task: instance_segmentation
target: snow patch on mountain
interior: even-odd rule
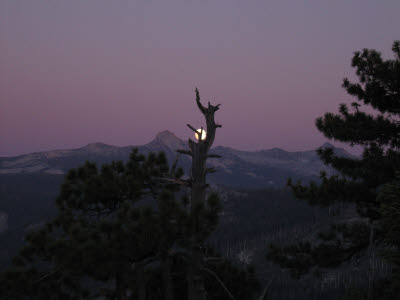
[[[104,153],[110,151],[117,147],[109,145],[102,143],[91,143],[86,146],[82,148],[78,149],[81,150],[93,153]]]
[[[288,177],[299,178],[311,177],[318,178],[320,170],[326,168],[317,155],[315,150],[291,152],[278,148],[256,151],[246,151],[238,150],[228,147],[219,146],[211,149],[210,153],[219,155],[223,158],[210,158],[207,162],[207,166],[216,168],[217,173],[211,175],[215,181],[221,184],[247,186],[253,184],[259,186],[263,186],[272,182],[276,184],[284,184]],[[57,150],[5,158],[0,158],[0,174],[33,173],[37,172],[60,175],[66,173],[69,169],[78,167],[87,160],[96,162],[100,165],[115,160],[127,160],[134,146],[119,147],[100,143],[92,143],[80,148],[69,150]],[[178,156],[176,149],[188,149],[188,144],[170,131],[166,130],[157,134],[153,140],[147,144],[135,147],[143,154],[162,151],[166,154],[168,160],[171,165]],[[191,158],[185,155],[179,155],[178,166],[183,168],[186,174],[190,174]],[[333,148],[334,152],[340,156],[352,156],[340,148]],[[320,148],[334,147],[330,144],[325,143]]]
[[[47,159],[51,159],[63,157],[70,155],[71,155],[71,150],[54,150],[52,151],[44,152],[43,154]]]

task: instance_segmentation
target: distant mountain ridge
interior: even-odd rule
[[[210,175],[209,181],[218,184],[239,187],[251,187],[280,186],[286,183],[288,177],[306,180],[317,179],[321,169],[326,169],[317,155],[315,150],[290,152],[278,148],[256,151],[243,151],[221,146],[211,148],[211,152],[220,155],[222,159],[209,158],[208,165],[217,168],[217,173]],[[177,137],[171,132],[167,130],[158,133],[152,141],[144,145],[120,147],[99,143],[92,143],[77,149],[40,152],[17,156],[0,158],[0,174],[42,173],[64,175],[69,169],[80,166],[87,160],[101,164],[117,160],[127,160],[133,148],[138,148],[139,152],[144,153],[164,151],[170,163],[176,159],[177,155],[176,149],[187,149],[187,143]],[[190,158],[182,154],[177,162],[187,173],[190,169]],[[330,143],[326,143],[320,147],[331,147],[339,156],[353,156],[343,149],[333,147]]]

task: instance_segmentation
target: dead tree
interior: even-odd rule
[[[209,103],[207,107],[203,106],[201,102],[198,89],[196,87],[196,102],[200,112],[204,115],[206,123],[206,136],[203,140],[203,128],[198,130],[189,124],[186,125],[198,135],[198,143],[189,138],[188,143],[190,150],[178,150],[178,152],[188,155],[192,157],[192,165],[190,177],[187,182],[191,189],[191,198],[190,207],[194,225],[191,231],[189,250],[187,277],[188,285],[188,300],[206,300],[206,293],[202,273],[201,275],[202,268],[201,264],[202,260],[202,253],[201,249],[203,241],[198,237],[198,231],[201,225],[199,219],[196,215],[196,209],[200,206],[205,205],[206,190],[207,186],[206,179],[207,174],[215,171],[214,169],[206,167],[207,158],[211,157],[208,153],[214,141],[215,137],[216,129],[222,126],[215,123],[214,116],[215,112],[219,109],[220,104],[214,106]]]

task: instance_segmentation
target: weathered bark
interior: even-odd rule
[[[174,300],[173,284],[171,272],[171,258],[172,257],[168,256],[163,260],[162,265],[162,269],[164,286],[165,300]]]
[[[192,249],[191,257],[188,263],[188,272],[187,276],[188,284],[188,300],[206,300],[206,292],[204,286],[203,278],[201,272],[201,252],[197,249]]]
[[[144,266],[142,265],[138,265],[137,276],[138,291],[139,297],[138,299],[141,300],[146,300],[146,284],[144,270]]]
[[[126,294],[126,287],[124,281],[123,276],[119,274],[117,274],[116,279],[116,293],[115,298],[119,300],[127,300],[128,298]]]
[[[201,138],[201,132],[199,132],[192,126],[188,124],[188,127],[199,134],[199,139],[197,143],[189,139],[188,143],[191,151],[187,153],[180,151],[181,153],[190,155],[192,158],[192,165],[190,182],[191,184],[191,208],[194,226],[193,226],[190,244],[190,253],[187,276],[188,284],[188,300],[206,300],[206,292],[204,286],[203,277],[201,273],[201,263],[202,259],[201,246],[201,242],[198,237],[198,232],[200,224],[195,212],[197,207],[205,203],[206,189],[206,176],[207,172],[206,165],[206,161],[208,157],[208,152],[214,142],[216,129],[222,126],[215,123],[214,118],[214,113],[218,110],[220,105],[213,106],[209,102],[207,108],[201,104],[198,90],[196,88],[196,103],[199,109],[205,117],[207,130],[206,131],[206,137],[203,141]]]

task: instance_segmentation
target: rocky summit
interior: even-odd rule
[[[217,168],[217,172],[209,176],[209,181],[215,184],[245,188],[259,188],[277,186],[283,186],[289,177],[294,179],[306,181],[318,178],[320,171],[324,169],[329,172],[316,154],[316,150],[290,152],[279,148],[275,148],[257,151],[242,151],[227,147],[218,146],[211,149],[211,153],[219,154],[222,158],[210,158],[208,162],[209,166]],[[120,147],[99,143],[91,143],[81,148],[68,150],[57,150],[27,154],[14,157],[6,157],[0,158],[0,174],[31,174],[42,173],[57,175],[63,174],[72,168],[80,166],[86,161],[93,161],[100,165],[115,160],[127,160],[132,149],[137,148],[142,154],[163,151],[171,164],[178,156],[178,166],[182,167],[188,175],[190,168],[190,158],[185,155],[178,155],[176,149],[187,149],[187,142],[179,138],[173,133],[167,130],[158,133],[152,141],[144,145]],[[352,156],[341,148],[337,148],[326,142],[322,147],[331,147],[339,156]]]

